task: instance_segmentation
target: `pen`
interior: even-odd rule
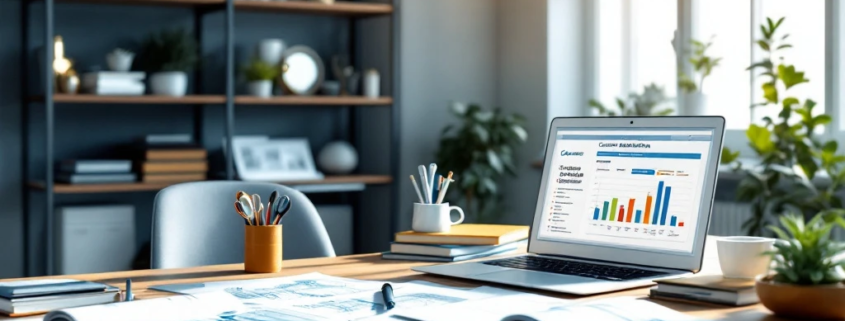
[[[131,279],[127,279],[126,281],[125,298],[126,301],[133,301],[134,297],[134,296],[132,293],[132,287],[131,289],[132,284]]]
[[[436,196],[435,188],[436,190],[435,180],[437,165],[436,163],[431,163],[429,166],[428,176],[429,175],[428,179],[430,192],[429,194],[429,198],[431,201],[431,203],[434,203]]]
[[[451,171],[448,176],[444,181],[438,197],[437,199],[437,203],[440,204],[442,203],[445,196],[447,192],[450,182],[454,180],[451,179],[452,173]]]
[[[423,190],[424,197],[423,198],[424,202],[422,203],[426,204],[430,203],[431,197],[431,190],[429,184],[429,178],[426,169],[425,165],[419,165],[419,171],[421,179],[421,183]]]
[[[416,193],[421,204],[424,204],[425,202],[415,179],[413,175],[410,175],[410,179],[412,182]]]
[[[273,206],[275,202],[278,197],[278,193],[277,191],[273,191],[270,196],[268,202],[266,213],[263,214],[266,215],[266,219],[271,222],[271,215],[274,215],[273,210]]]
[[[394,300],[393,289],[391,285],[389,283],[385,283],[382,287],[381,291],[382,293],[384,304],[387,309],[391,309],[395,307],[396,305],[395,301]]]
[[[432,189],[432,196],[431,203],[433,204],[437,203],[437,199],[439,194],[440,187],[441,187],[440,183],[442,182],[442,176],[438,174],[435,179],[434,182]]]

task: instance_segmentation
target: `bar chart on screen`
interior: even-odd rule
[[[695,214],[692,202],[695,182],[688,172],[670,169],[624,168],[615,168],[612,172],[598,168],[596,177],[593,182],[592,195],[588,196],[591,206],[586,214],[589,222],[587,229],[587,234],[654,240],[661,240],[681,242],[686,240],[688,229],[685,222]]]

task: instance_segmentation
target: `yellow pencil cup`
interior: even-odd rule
[[[268,273],[279,272],[282,267],[283,250],[282,243],[282,225],[260,226],[245,225],[245,240],[244,263],[246,272],[261,273]]]

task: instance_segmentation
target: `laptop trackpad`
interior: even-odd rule
[[[560,285],[587,283],[595,282],[595,280],[588,278],[558,274],[518,270],[509,270],[505,271],[487,273],[476,276],[476,278],[480,278],[497,282],[522,284],[534,287],[552,287]]]

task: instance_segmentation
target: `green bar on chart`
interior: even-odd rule
[[[615,221],[616,219],[616,212],[617,208],[618,198],[613,198],[612,200],[610,214],[610,221]]]

